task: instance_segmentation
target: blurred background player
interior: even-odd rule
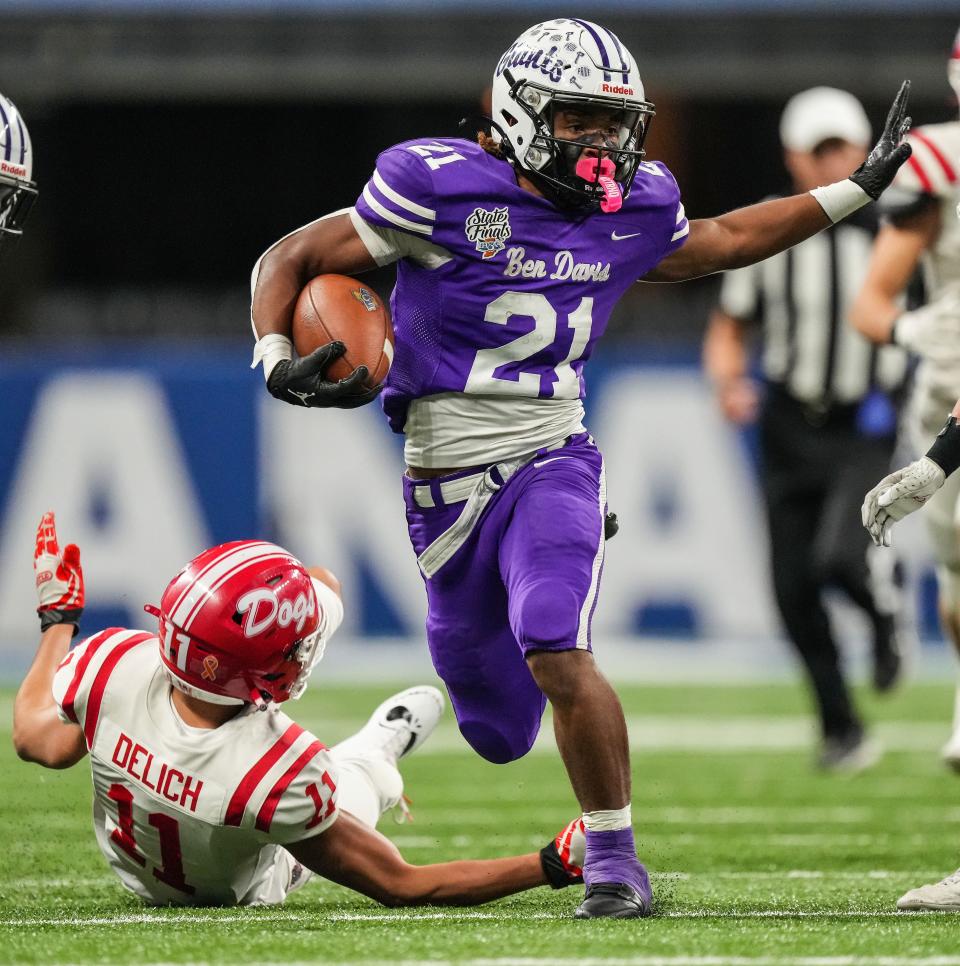
[[[236,541],[207,550],[188,564],[166,588],[159,607],[145,607],[159,619],[159,634],[111,627],[68,650],[82,614],[86,596],[78,546],[69,544],[60,554],[53,513],[45,514],[38,529],[34,562],[42,636],[37,656],[15,699],[13,741],[20,757],[51,768],[69,768],[89,752],[94,786],[94,826],[100,849],[125,886],[150,904],[269,904],[281,902],[315,872],[388,905],[478,903],[551,882],[556,888],[578,880],[579,870],[560,860],[558,842],[568,858],[576,821],[538,855],[412,867],[374,827],[383,812],[401,802],[403,787],[397,760],[417,749],[433,730],[444,707],[441,693],[430,686],[413,687],[384,701],[361,731],[330,749],[290,719],[278,705],[299,697],[343,615],[338,581],[324,568],[307,569],[283,549],[261,541]]]
[[[33,151],[27,126],[16,106],[8,97],[0,93],[0,254],[14,244],[22,234],[24,224],[38,193],[36,185],[32,180],[33,164]]]
[[[851,319],[859,330],[878,344],[897,343],[921,357],[906,415],[906,425],[913,453],[923,452],[941,428],[944,419],[960,395],[960,222],[956,216],[960,197],[960,120],[945,123],[921,126],[909,136],[914,152],[880,202],[886,218],[877,238],[864,285],[852,309]],[[960,477],[955,476],[931,497],[924,519],[937,562],[938,599],[942,628],[960,655]],[[918,264],[922,269],[927,303],[921,308],[904,312],[902,294]],[[948,765],[960,771],[960,689],[958,685],[952,736],[941,751]],[[950,83],[960,97],[960,46],[955,46],[948,68]],[[891,507],[883,513],[890,524],[900,509]]]
[[[725,274],[718,307],[712,313],[704,346],[704,364],[725,418],[738,425],[760,422],[761,477],[769,524],[772,579],[776,600],[786,631],[804,664],[817,705],[823,741],[818,763],[826,769],[857,770],[875,762],[879,749],[866,736],[844,676],[842,660],[822,595],[827,587],[838,587],[866,616],[872,629],[873,683],[880,692],[891,689],[900,677],[901,659],[896,620],[901,598],[892,560],[872,553],[872,543],[856,521],[863,490],[890,466],[897,419],[892,400],[904,379],[906,354],[890,347],[877,350],[847,324],[847,312],[865,274],[876,221],[872,205],[838,224],[765,262]],[[791,98],[781,116],[780,137],[794,193],[836,181],[865,158],[872,140],[870,124],[860,102],[847,91],[818,86]],[[763,391],[750,375],[750,340],[754,326],[761,330]]]
[[[908,126],[905,83],[893,103],[882,139],[853,174],[812,192],[752,206],[720,217],[688,222],[675,180],[663,163],[641,161],[652,112],[633,56],[611,31],[587,21],[557,18],[525,30],[502,56],[493,75],[493,130],[474,141],[443,139],[405,142],[384,151],[355,208],[319,219],[280,240],[260,258],[253,275],[252,320],[268,389],[276,398],[300,406],[356,406],[358,374],[333,384],[323,374],[342,343],[294,361],[290,338],[292,309],[303,286],[314,274],[354,274],[397,261],[397,285],[392,299],[396,353],[382,400],[392,428],[406,435],[404,488],[410,537],[427,586],[427,640],[435,667],[448,689],[461,732],[478,754],[500,764],[523,756],[533,747],[547,699],[552,703],[556,739],[586,825],[585,898],[575,914],[581,918],[643,916],[652,908],[648,874],[636,856],[630,807],[631,785],[627,731],[619,699],[592,659],[590,629],[603,564],[606,487],[602,456],[583,426],[584,368],[616,302],[637,280],[678,281],[756,262],[794,245],[865,206],[883,190],[910,150],[899,142]]]

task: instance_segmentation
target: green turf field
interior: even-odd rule
[[[62,774],[17,762],[9,746],[10,690],[0,693],[3,728],[0,755],[3,863],[0,872],[0,963],[344,963],[465,962],[535,966],[553,963],[713,966],[722,963],[846,966],[889,963],[960,964],[960,915],[894,913],[894,901],[906,888],[941,877],[960,863],[960,778],[945,772],[935,756],[952,709],[948,687],[914,686],[886,701],[863,699],[890,751],[876,770],[854,778],[826,777],[811,770],[810,725],[802,695],[795,688],[780,686],[622,688],[634,749],[634,822],[641,854],[653,872],[657,917],[639,922],[576,922],[570,917],[581,890],[541,890],[473,910],[386,910],[334,886],[312,883],[281,908],[237,910],[146,910],[112,878],[95,845],[90,822],[90,786],[86,764]],[[414,803],[415,824],[380,826],[417,862],[534,850],[576,813],[559,760],[546,742],[523,761],[504,767],[489,766],[470,753],[447,720],[430,744],[404,764],[408,792]],[[297,718],[329,743],[347,735],[390,689],[315,688],[294,708]]]

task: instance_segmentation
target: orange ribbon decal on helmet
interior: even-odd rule
[[[216,680],[216,673],[218,666],[218,661],[213,655],[209,655],[204,658],[202,663],[204,669],[201,673],[201,677],[212,682]]]

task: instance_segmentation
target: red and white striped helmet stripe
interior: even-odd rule
[[[271,543],[257,542],[230,549],[207,564],[183,590],[167,617],[175,625],[188,632],[197,614],[201,611],[203,603],[219,590],[226,582],[248,567],[275,557],[279,560],[289,560],[289,554]]]

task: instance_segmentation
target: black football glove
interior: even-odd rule
[[[367,366],[359,366],[348,376],[337,382],[326,379],[326,371],[333,362],[344,354],[346,347],[342,342],[335,341],[320,347],[309,355],[295,360],[281,360],[274,367],[267,381],[268,391],[276,398],[293,405],[314,408],[336,408],[349,409],[365,405],[375,399],[383,387],[367,389],[362,385],[368,374]]]
[[[850,180],[857,184],[875,201],[891,183],[900,167],[912,154],[911,145],[902,142],[910,128],[912,120],[906,113],[910,89],[910,80],[904,80],[889,111],[883,133],[863,164],[850,176]]]

